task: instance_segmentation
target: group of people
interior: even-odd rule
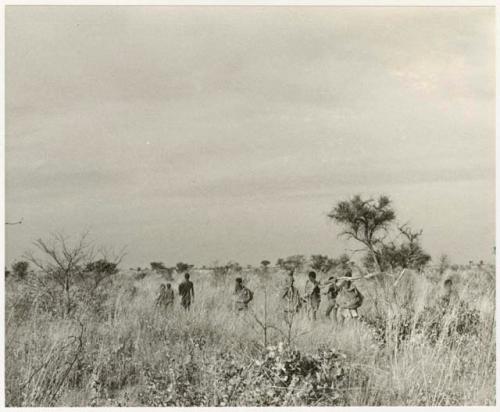
[[[323,293],[327,298],[327,305],[325,313],[327,318],[331,318],[333,312],[333,319],[341,321],[345,319],[357,319],[359,316],[357,310],[361,305],[363,301],[363,296],[350,280],[345,278],[352,277],[352,273],[348,270],[340,280],[332,276],[323,284],[316,279],[316,272],[310,271],[305,285],[303,297],[299,291],[295,286],[294,272],[290,271],[282,293],[280,298],[285,302],[284,309],[285,315],[289,319],[297,313],[305,306],[306,312],[309,318],[313,320],[317,320],[317,314],[321,301],[321,289],[323,286],[327,290]]]
[[[180,296],[181,300],[181,305],[185,310],[189,310],[194,299],[194,287],[193,282],[190,281],[190,276],[187,272],[184,277],[184,281],[179,284],[178,288],[178,292]],[[174,291],[172,288],[170,283],[165,284],[160,284],[160,290],[159,295],[156,300],[156,306],[166,310],[174,306]]]
[[[313,270],[309,273],[302,296],[295,284],[294,270],[288,273],[283,289],[280,294],[281,301],[285,318],[289,320],[298,313],[305,308],[308,317],[316,321],[321,299],[321,289],[326,288],[324,294],[327,298],[326,317],[331,318],[333,313],[333,320],[342,322],[346,319],[355,319],[359,317],[357,310],[363,302],[363,297],[350,279],[352,275],[350,270],[345,271],[340,280],[332,276],[323,284],[316,279],[316,274]],[[247,310],[254,294],[248,287],[244,285],[241,277],[237,277],[235,281],[234,296],[234,309],[239,312]],[[194,300],[194,285],[190,280],[190,276],[187,272],[178,287],[181,305],[185,310],[189,310]],[[164,309],[171,308],[174,304],[174,291],[170,283],[160,285],[160,291],[155,304]]]

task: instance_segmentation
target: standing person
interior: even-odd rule
[[[287,277],[284,282],[283,293],[286,293],[290,287],[292,287],[294,283],[294,270],[290,270],[287,275]]]
[[[185,279],[182,283],[180,283],[178,288],[179,290],[179,294],[181,297],[181,304],[185,310],[189,310],[192,302],[194,302],[194,288],[193,283],[189,280],[190,278],[189,272],[184,275]]]
[[[363,300],[363,295],[359,291],[353,284],[351,280],[344,280],[341,284],[339,293],[336,300],[340,309],[341,321],[343,323],[345,319],[357,319],[359,316],[357,310],[362,304]]]
[[[306,281],[305,288],[305,298],[307,303],[307,307],[308,317],[311,317],[312,313],[312,319],[316,321],[316,314],[320,304],[321,299],[319,282],[316,279],[316,274],[314,271],[310,271],[308,276],[308,280]]]
[[[452,279],[448,278],[444,281],[443,286],[443,292],[441,296],[439,301],[439,305],[443,308],[446,309],[450,306],[450,302],[455,301],[456,299],[456,295],[453,290],[453,284]]]
[[[166,287],[165,288],[165,284],[161,284],[160,287],[160,291],[156,301],[156,306],[164,310],[166,310],[172,307],[174,302],[174,292],[172,288],[170,283],[167,283]]]
[[[335,277],[331,276],[328,280],[329,285],[326,293],[324,294],[327,296],[328,304],[325,314],[327,318],[330,318],[330,314],[331,314],[333,310],[333,318],[336,323],[337,319],[338,305],[336,301],[337,296],[340,290],[337,284]]]
[[[285,319],[287,322],[291,323],[295,314],[299,312],[302,304],[302,300],[300,294],[298,290],[294,285],[293,269],[288,274],[281,296],[283,304]]]
[[[242,277],[238,277],[235,281],[235,292],[234,290],[235,298],[235,307],[237,311],[242,311],[248,309],[248,304],[253,298],[253,293],[250,289],[243,285]]]

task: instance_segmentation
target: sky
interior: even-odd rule
[[[494,261],[492,249],[495,243],[495,18],[493,7],[397,7],[143,7],[7,6],[6,11],[6,220],[24,219],[22,225],[6,226],[6,259],[7,265],[32,248],[32,241],[58,231],[74,237],[87,229],[97,244],[128,249],[122,265],[137,267],[156,260],[172,265],[182,260],[198,265],[235,260],[246,265],[296,254],[327,254],[333,256],[354,250],[357,246],[338,237],[341,229],[325,216],[336,203],[357,194],[372,198],[384,193],[392,199],[399,222],[423,229],[422,244],[435,260],[445,252],[453,262]]]

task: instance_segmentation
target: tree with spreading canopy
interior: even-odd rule
[[[396,216],[391,200],[386,196],[382,195],[377,200],[371,199],[364,200],[359,194],[348,200],[339,202],[327,216],[344,227],[340,235],[349,239],[353,239],[362,244],[367,252],[363,258],[363,263],[368,270],[374,270],[379,272],[397,268],[405,268],[420,269],[430,261],[431,257],[422,248],[420,244],[420,238],[422,231],[414,231],[406,224],[398,227],[398,236],[403,236],[403,242],[386,241]]]
[[[376,269],[381,271],[380,255],[379,251],[382,245],[390,223],[394,221],[395,217],[395,213],[392,207],[390,198],[383,195],[376,201],[372,199],[363,200],[360,195],[355,195],[352,199],[339,202],[327,216],[345,228],[339,235],[358,241],[364,245],[372,256]]]

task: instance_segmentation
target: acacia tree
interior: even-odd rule
[[[117,266],[125,255],[124,250],[117,254],[111,252],[105,248],[101,248],[97,251],[92,241],[88,240],[88,232],[79,235],[73,243],[70,238],[59,233],[55,233],[47,240],[39,239],[34,242],[38,255],[31,251],[25,254],[26,259],[34,265],[48,280],[56,283],[60,288],[64,302],[64,315],[69,315],[73,306],[72,296],[73,290],[78,285],[85,287],[86,280],[91,283],[91,292],[105,279],[117,272]]]
[[[83,233],[72,245],[69,241],[68,238],[59,233],[54,233],[49,240],[38,239],[33,244],[43,256],[37,257],[33,252],[26,252],[25,257],[36,267],[51,280],[59,285],[64,296],[65,304],[65,314],[69,315],[72,307],[71,290],[74,285],[80,276],[83,268],[92,262],[95,254],[93,245],[88,239],[88,233]]]
[[[422,230],[418,231],[414,231],[406,224],[398,227],[399,234],[403,236],[404,240],[398,245],[394,241],[387,244],[382,244],[379,251],[379,261],[382,270],[387,270],[397,268],[407,268],[419,270],[429,262],[432,258],[421,247],[419,238],[422,234]],[[363,259],[364,265],[370,270],[374,269],[374,263],[373,256],[368,252]]]
[[[340,235],[357,241],[364,245],[368,250],[372,257],[377,270],[381,271],[380,253],[379,252],[383,244],[389,225],[395,218],[395,213],[391,205],[391,200],[386,196],[380,196],[377,201],[371,199],[363,200],[359,194],[349,200],[339,202],[327,216],[345,228]]]
[[[420,269],[424,266],[431,260],[431,256],[423,250],[420,244],[420,238],[424,230],[414,231],[406,224],[398,227],[399,232],[406,238],[406,242],[400,245],[400,255],[402,260],[400,267],[407,268]]]

